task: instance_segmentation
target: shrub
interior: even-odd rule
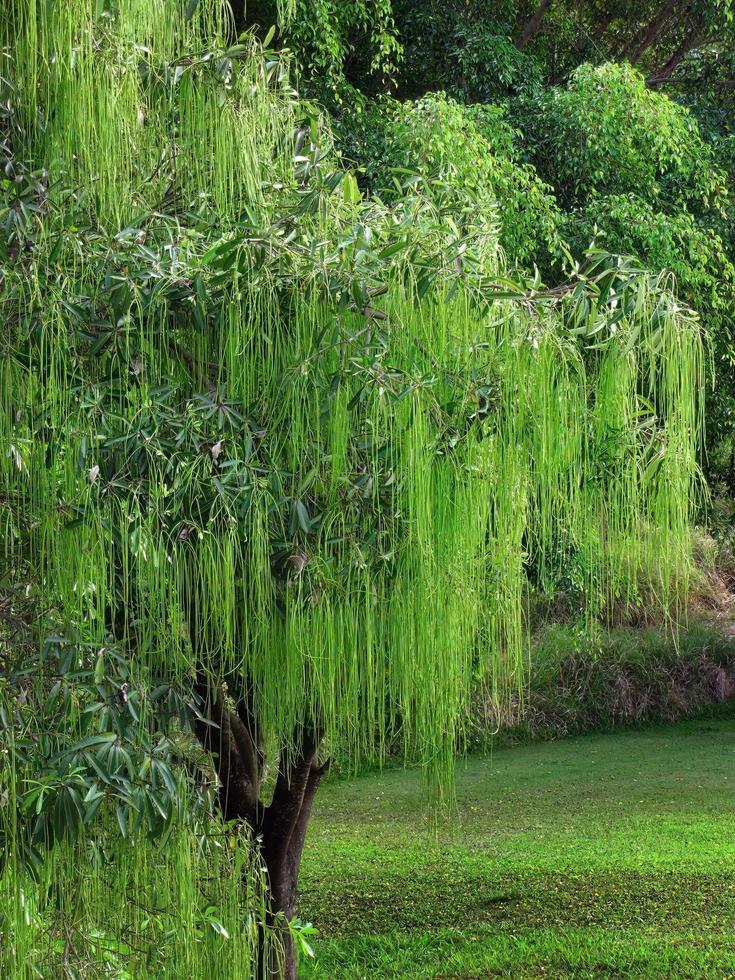
[[[518,133],[509,125],[503,107],[488,105],[463,106],[443,93],[431,93],[416,102],[400,103],[389,98],[373,104],[358,119],[342,121],[342,146],[344,152],[361,166],[369,189],[393,195],[397,192],[392,186],[397,170],[404,179],[406,170],[441,180],[449,199],[471,199],[475,210],[489,223],[498,223],[501,245],[511,263],[528,267],[533,264],[546,265],[560,253],[559,230],[560,215],[551,189],[538,178],[532,167],[521,162],[517,145]]]
[[[518,701],[509,717],[499,719],[494,705],[478,695],[470,725],[469,745],[486,746],[489,740],[503,745],[534,740],[550,740],[598,730],[657,722],[673,722],[688,718],[735,713],[735,639],[714,626],[701,622],[692,624],[675,640],[658,626],[642,630],[621,627],[596,640],[588,632],[557,623],[544,629],[535,643],[532,658],[529,693],[525,702]]]
[[[700,210],[716,206],[725,192],[724,173],[716,166],[712,148],[702,140],[696,120],[687,109],[647,87],[643,76],[628,64],[609,63],[598,66],[583,64],[573,74],[566,88],[554,87],[532,101],[528,98],[518,105],[527,122],[527,131],[541,175],[551,183],[566,204],[582,199],[593,191],[608,194],[636,193],[648,202],[662,200]]]

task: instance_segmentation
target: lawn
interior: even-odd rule
[[[718,720],[579,738],[496,751],[491,758],[472,758],[459,770],[457,815],[452,825],[435,829],[423,805],[420,776],[416,772],[392,771],[329,784],[321,791],[307,844],[301,879],[301,915],[319,927],[316,962],[303,968],[305,978],[335,978],[636,977],[735,977],[735,720]]]

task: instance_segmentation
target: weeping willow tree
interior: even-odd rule
[[[79,660],[101,681],[111,641],[126,649],[140,674],[192,692],[194,731],[215,766],[220,814],[260,843],[270,924],[293,919],[297,876],[311,805],[331,753],[357,764],[378,760],[396,742],[424,768],[434,799],[447,802],[470,690],[483,683],[499,708],[524,685],[524,600],[529,580],[548,590],[572,567],[591,623],[620,601],[636,597],[643,573],[662,610],[672,617],[686,588],[691,512],[696,495],[704,353],[697,321],[674,302],[671,286],[614,257],[596,254],[569,287],[547,292],[500,285],[503,261],[492,216],[418,184],[391,209],[361,198],[351,175],[327,170],[329,135],[317,113],[291,90],[284,61],[246,35],[232,45],[231,10],[214,0],[183,4],[152,0],[11,1],[2,20],[6,175],[3,240],[5,332],[0,373],[4,556],[29,567],[40,590],[65,622],[82,630],[94,661]],[[124,838],[109,851],[126,876],[143,882],[151,851],[125,843],[139,819],[135,798],[119,797],[110,810],[91,794],[72,801],[86,830],[94,819],[116,819]],[[2,901],[19,921],[23,852],[15,826],[7,826]],[[292,931],[269,951],[262,935],[244,969],[295,976]],[[185,903],[201,856],[180,845],[164,888]],[[103,710],[80,716],[80,735],[116,746],[121,738]],[[180,952],[185,975],[233,975],[215,961]],[[80,844],[60,841],[51,819],[38,832],[67,855],[56,869],[69,874]],[[34,774],[15,770],[5,774],[13,800]],[[22,974],[23,943],[4,952],[10,969]],[[135,710],[142,726],[153,701],[143,692]]]

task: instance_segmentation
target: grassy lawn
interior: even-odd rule
[[[342,978],[629,977],[735,977],[735,721],[719,720],[608,735],[598,735],[497,751],[491,759],[473,758],[458,773],[458,816],[453,826],[435,830],[424,809],[418,773],[391,771],[327,785],[320,793],[305,854],[301,880],[301,916],[320,928],[316,963],[303,969],[305,978]]]

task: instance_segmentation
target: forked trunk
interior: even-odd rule
[[[268,980],[295,980],[297,973],[297,955],[293,937],[288,927],[296,912],[296,889],[306,833],[314,798],[326,766],[316,766],[318,742],[312,735],[304,742],[300,756],[292,766],[282,766],[271,803],[265,812],[262,824],[263,856],[268,875],[270,891],[270,924],[275,925],[280,921],[283,958],[268,965]]]
[[[196,732],[203,746],[211,752],[219,780],[218,803],[225,819],[243,821],[261,841],[261,853],[268,877],[269,907],[267,925],[280,931],[280,949],[275,949],[262,937],[259,951],[258,980],[295,980],[297,973],[297,951],[288,925],[295,915],[297,882],[308,822],[317,788],[327,767],[317,765],[317,757],[321,737],[311,726],[301,725],[294,736],[295,753],[282,752],[276,784],[270,804],[266,807],[259,801],[264,759],[254,720],[246,699],[231,700],[231,694],[202,680],[198,687],[202,708],[213,724],[198,722]]]

